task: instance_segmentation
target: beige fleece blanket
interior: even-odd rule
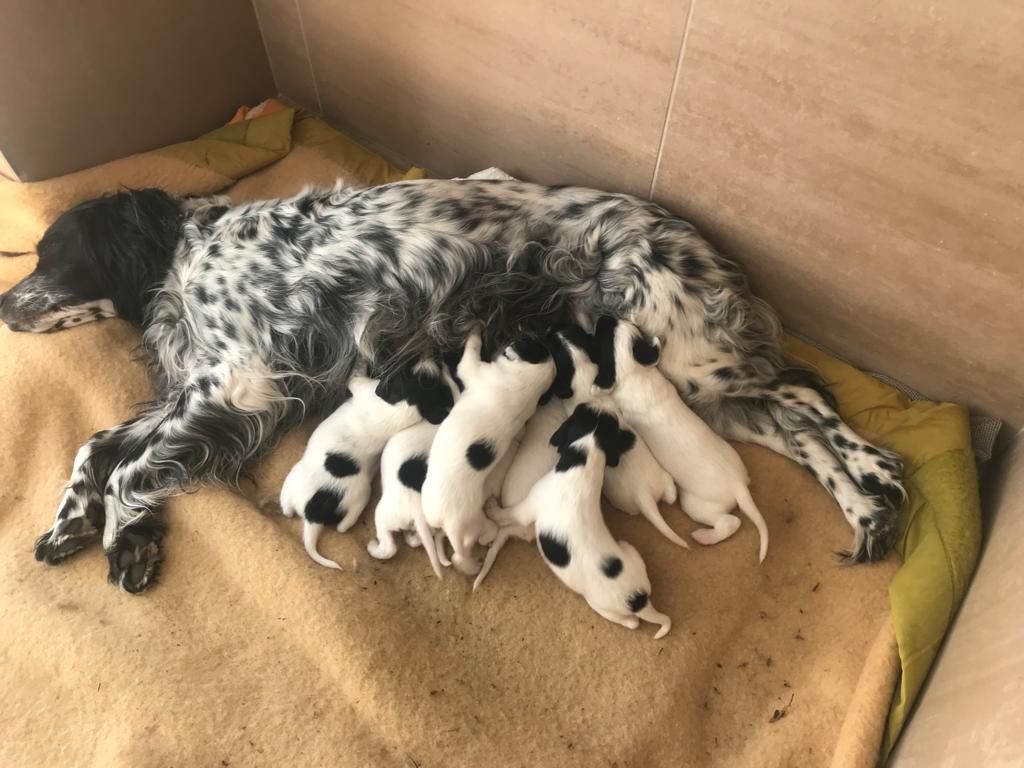
[[[321,549],[346,567],[341,573],[314,566],[301,549],[299,523],[284,519],[262,502],[275,497],[312,424],[289,435],[239,492],[206,489],[172,500],[165,514],[169,528],[161,583],[140,598],[122,594],[105,582],[106,564],[98,548],[82,552],[57,568],[33,561],[33,538],[49,527],[76,448],[95,431],[123,420],[151,392],[132,352],[138,334],[118,320],[44,336],[0,333],[0,766],[560,766],[867,766],[874,763],[898,668],[886,592],[897,561],[844,569],[832,553],[848,544],[850,532],[829,496],[798,467],[760,448],[739,447],[772,536],[767,561],[758,565],[756,531],[748,524],[720,546],[679,551],[642,520],[608,512],[613,533],[634,543],[647,559],[656,606],[675,620],[670,635],[654,642],[650,625],[633,633],[601,619],[556,580],[530,545],[510,544],[479,593],[453,571],[437,582],[421,551],[403,549],[392,562],[374,562],[364,551],[371,534],[366,516],[350,535],[324,534]],[[69,203],[123,183],[159,183],[177,192],[218,190],[232,180],[173,157],[142,155],[31,189],[1,187],[0,251],[30,248],[47,222]],[[298,140],[284,159],[238,182],[230,191],[238,200],[274,196],[352,173],[335,154]],[[33,256],[0,260],[0,291],[33,267]],[[675,508],[665,516],[681,532],[695,527]]]

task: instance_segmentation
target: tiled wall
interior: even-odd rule
[[[1024,72],[1024,3],[1005,1],[924,0],[825,2],[809,0],[523,0],[515,3],[498,0],[254,0],[277,84],[283,95],[313,109],[395,159],[424,165],[435,175],[456,175],[494,164],[529,180],[598,186],[649,196],[696,221],[714,243],[744,264],[756,292],[774,304],[788,325],[864,366],[894,375],[933,397],[964,402],[1024,425]]]

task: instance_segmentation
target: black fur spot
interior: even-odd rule
[[[602,316],[597,322],[594,336],[596,357],[595,361],[598,366],[598,373],[594,383],[600,388],[609,389],[614,386],[616,379],[615,352],[614,338],[618,320],[611,316]]]
[[[324,464],[325,469],[332,475],[338,478],[342,478],[355,475],[360,471],[359,463],[351,456],[342,452],[328,453],[325,459]]]
[[[726,367],[722,367],[717,369],[713,372],[713,376],[721,381],[726,382],[734,380],[736,377],[736,373],[732,368]]]
[[[566,542],[560,541],[552,535],[546,532],[541,532],[538,537],[539,546],[543,556],[547,562],[557,567],[563,568],[568,566],[571,560],[571,556]]]
[[[203,304],[208,304],[210,301],[210,297],[208,293],[204,287],[200,284],[195,291],[196,297],[199,302]]]
[[[541,340],[525,335],[517,337],[511,346],[523,361],[535,365],[550,359],[551,353],[547,346]]]
[[[617,467],[623,454],[630,452],[636,443],[636,434],[629,430],[620,428],[618,420],[615,416],[607,413],[599,413],[595,433],[598,445],[605,454],[607,465],[611,467]]]
[[[495,460],[496,456],[494,444],[490,440],[483,439],[474,442],[467,448],[466,457],[471,467],[476,470],[481,471],[489,467]]]
[[[884,499],[892,508],[897,508],[902,504],[903,496],[898,488],[894,485],[882,482],[874,473],[867,473],[860,480],[860,484],[863,489],[872,495]]]
[[[833,439],[835,443],[839,448],[848,450],[856,448],[856,444],[847,439],[839,433],[833,435]]]
[[[571,446],[567,446],[560,449],[558,461],[555,468],[555,472],[565,472],[575,467],[581,466],[585,464],[587,459],[587,451]]]
[[[641,335],[634,338],[632,346],[632,353],[635,360],[640,364],[646,366],[650,366],[656,364],[660,356],[660,349]]]
[[[58,512],[57,519],[64,519],[70,516],[71,512],[76,508],[76,504],[74,498],[69,498]]]
[[[416,455],[404,461],[398,471],[398,478],[401,483],[408,488],[415,491],[420,492],[427,473],[428,461],[427,456],[423,455]]]
[[[561,449],[567,447],[580,438],[592,432],[597,428],[598,420],[598,412],[585,404],[579,404],[573,412],[552,435],[549,441],[551,445]]]
[[[830,491],[835,491],[836,487],[836,483],[835,478],[831,476],[827,478],[827,484]]]
[[[307,521],[326,525],[337,525],[344,518],[344,511],[340,509],[343,495],[327,489],[321,489],[316,492],[307,503],[304,512],[304,516]]]
[[[835,417],[827,417],[822,419],[822,423],[826,428],[833,429],[837,429],[840,425],[840,420]]]
[[[644,609],[648,603],[648,593],[641,591],[637,591],[632,593],[627,600],[627,604],[631,612],[635,613]]]
[[[601,569],[605,576],[609,578],[615,578],[619,576],[623,569],[623,562],[618,556],[607,556],[602,560]]]
[[[868,444],[862,445],[862,450],[869,455],[880,456],[881,452],[876,448]]]
[[[871,524],[871,518],[867,516],[861,516],[858,520],[859,525],[864,528],[868,528]]]

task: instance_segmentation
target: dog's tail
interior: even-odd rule
[[[473,587],[474,591],[479,587],[493,566],[499,553],[509,538],[514,537],[529,540],[533,538],[532,526],[508,525],[500,528],[486,555],[483,565],[474,582]]]
[[[451,561],[447,556],[444,544],[446,538],[443,530],[438,529],[434,532],[433,536],[434,538],[435,550],[439,563],[446,568],[452,565]]]
[[[422,510],[422,506],[417,503],[413,512],[414,525],[423,547],[426,552],[433,570],[438,579],[442,579],[441,563],[438,556],[437,548],[437,544],[434,533],[427,522]]]
[[[760,538],[759,561],[763,562],[767,554],[769,539],[767,527],[764,519],[753,499],[746,484],[741,483],[738,487],[736,493],[737,503],[740,509],[757,528]]]
[[[317,547],[320,534],[324,528],[323,524],[304,521],[303,534],[303,541],[305,549],[309,557],[315,562],[322,566],[339,570],[343,569],[335,562],[323,556],[318,552]]]
[[[657,503],[649,496],[640,501],[638,505],[641,513],[659,532],[672,542],[684,548],[689,549],[688,543],[673,530],[668,524],[661,513]]]
[[[659,639],[663,637],[670,631],[672,624],[670,617],[656,610],[649,601],[641,611],[634,612],[636,616],[644,621],[655,624],[659,624],[660,627],[654,635],[654,639]]]

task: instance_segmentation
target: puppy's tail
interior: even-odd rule
[[[308,521],[304,521],[303,534],[303,541],[305,549],[309,557],[315,562],[322,566],[339,570],[343,569],[335,562],[323,556],[318,552],[317,547],[320,534],[323,529],[323,525],[319,523],[312,523]]]
[[[660,625],[660,627],[654,635],[654,639],[659,639],[663,637],[670,631],[672,624],[670,617],[656,610],[648,600],[647,606],[634,614],[639,618],[647,622]]]
[[[736,494],[737,503],[740,509],[757,528],[760,538],[759,561],[763,562],[767,554],[769,539],[767,527],[764,519],[745,484],[740,484],[737,489]]]
[[[642,515],[663,535],[672,542],[684,548],[689,549],[688,543],[673,530],[664,519],[656,502],[652,498],[648,497],[640,501],[639,508]]]
[[[435,546],[435,550],[439,563],[446,568],[452,565],[451,561],[447,556],[444,545],[445,537],[443,530],[438,530],[433,533],[433,538]]]
[[[509,525],[500,528],[486,555],[483,565],[474,582],[473,587],[474,591],[479,587],[491,569],[499,553],[508,539],[514,536],[528,541],[533,538],[532,526]]]
[[[433,570],[438,579],[442,578],[441,564],[439,560],[434,533],[427,522],[423,513],[421,505],[417,504],[413,513],[414,525],[423,547],[426,552]]]

